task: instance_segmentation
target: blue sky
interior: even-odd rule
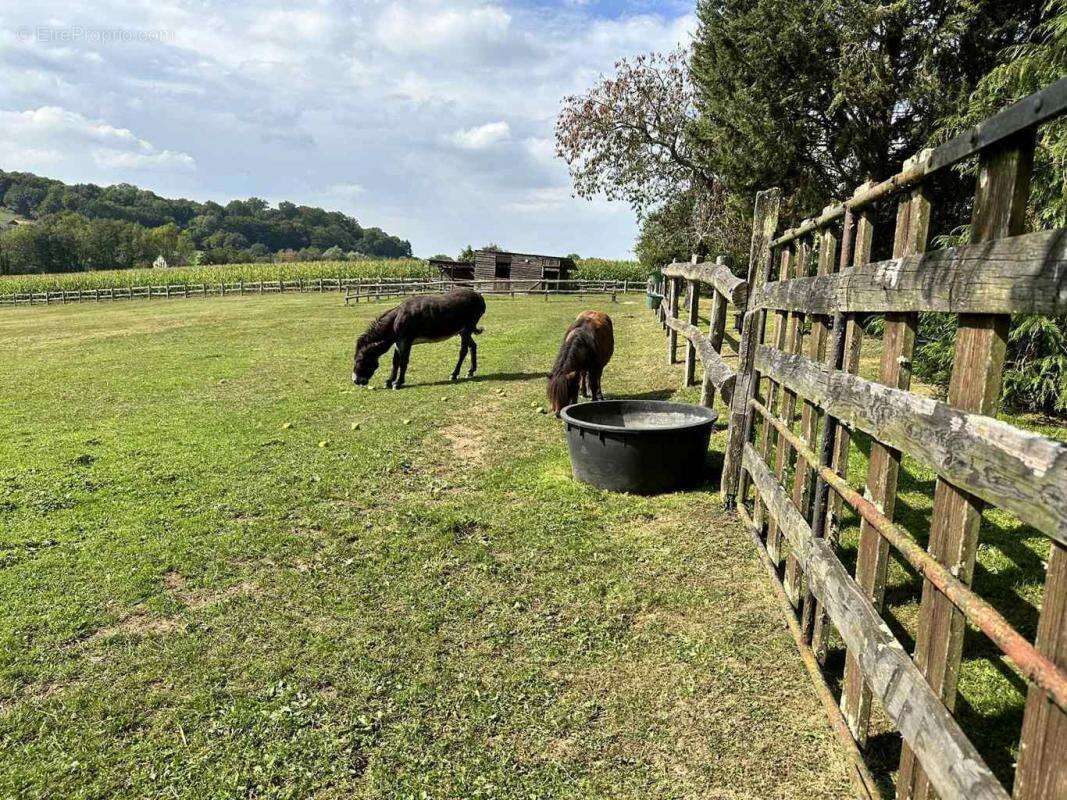
[[[624,205],[572,198],[565,167],[554,156],[554,121],[561,97],[584,90],[621,57],[670,48],[689,39],[694,26],[691,5],[671,1],[581,0],[512,3],[489,0],[366,2],[224,2],[220,0],[101,0],[91,3],[39,0],[0,6],[0,169],[32,171],[71,182],[131,182],[167,195],[219,200],[257,196],[273,202],[285,199],[341,210],[411,240],[417,254],[455,253],[465,245],[495,241],[510,249],[619,257],[629,256],[636,230],[633,214]]]

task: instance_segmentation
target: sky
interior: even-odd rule
[[[554,124],[562,97],[586,90],[619,59],[688,42],[695,26],[692,4],[673,0],[560,0],[556,2],[506,2],[502,0],[433,0],[288,2],[201,0],[101,0],[87,4],[65,0],[0,3],[0,169],[29,171],[70,182],[132,183],[168,196],[220,201],[251,197],[324,206],[411,241],[416,255],[456,254],[465,246],[496,242],[508,250],[630,258],[636,231],[635,217],[627,205],[573,197],[566,167],[554,154]]]

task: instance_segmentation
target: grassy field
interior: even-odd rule
[[[456,343],[419,346],[402,392],[357,390],[349,384],[352,339],[381,304],[344,308],[335,296],[286,296],[16,309],[0,314],[4,429],[0,450],[0,797],[69,798],[561,798],[829,798],[849,795],[844,760],[809,685],[747,536],[707,490],[649,499],[608,494],[573,483],[558,420],[539,413],[546,370],[565,324],[592,301],[491,299],[480,342],[479,379],[449,385]],[[669,397],[682,368],[665,366],[660,331],[636,299],[607,308],[616,321],[617,353],[604,378],[608,396]]]

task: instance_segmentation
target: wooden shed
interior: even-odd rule
[[[432,267],[437,269],[443,278],[455,281],[468,281],[473,279],[475,274],[475,266],[474,262],[464,261],[458,261],[450,259],[430,259],[428,263]]]
[[[546,279],[551,280],[568,279],[575,266],[573,260],[565,257],[484,250],[480,250],[475,253],[474,275],[478,280],[537,280]]]

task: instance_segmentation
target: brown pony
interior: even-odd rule
[[[579,314],[567,331],[548,380],[548,397],[553,411],[558,415],[563,407],[577,402],[580,390],[583,396],[592,396],[592,400],[602,400],[601,381],[602,371],[611,358],[614,349],[613,326],[609,316],[599,311],[586,311]]]

